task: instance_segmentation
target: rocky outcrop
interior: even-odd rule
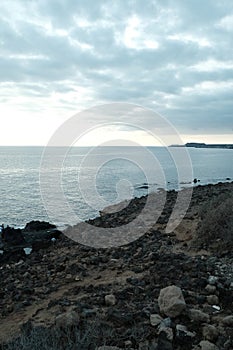
[[[32,232],[39,231],[48,230],[56,228],[56,226],[48,222],[42,221],[32,221],[28,223],[27,223],[24,229],[25,232]]]
[[[1,230],[1,246],[0,263],[9,262],[13,262],[18,261],[28,255],[33,251],[38,251],[42,249],[46,249],[57,240],[64,237],[62,233],[57,229],[55,225],[50,224],[46,222],[33,221],[25,225],[25,229],[17,229],[9,227],[3,228]]]
[[[15,229],[8,226],[5,228],[3,227],[1,232],[3,244],[10,246],[15,246],[20,245],[25,243],[25,240],[21,229]]]

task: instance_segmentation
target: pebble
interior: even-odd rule
[[[132,341],[128,340],[127,341],[126,340],[124,344],[126,348],[128,348],[132,346]]]
[[[156,327],[160,325],[162,321],[163,320],[161,316],[157,314],[151,314],[150,317],[150,323],[151,325]]]
[[[116,299],[115,295],[111,294],[110,295],[106,295],[105,298],[105,304],[108,306],[114,306],[116,303]]]
[[[217,283],[218,279],[218,277],[214,276],[209,276],[208,281],[209,284],[211,285],[215,285]]]

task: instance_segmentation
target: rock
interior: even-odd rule
[[[27,270],[23,275],[24,278],[31,278],[31,275]]]
[[[124,344],[126,348],[130,348],[132,345],[132,341],[128,340],[127,341],[126,340]]]
[[[227,316],[222,319],[222,323],[226,326],[231,327],[233,327],[233,315],[229,315],[231,316]]]
[[[216,291],[216,286],[208,284],[205,288],[208,293],[210,294],[214,294]]]
[[[211,285],[215,285],[217,283],[218,279],[218,277],[214,276],[209,276],[208,281],[209,284]]]
[[[158,300],[158,304],[160,309],[160,312],[170,317],[175,317],[179,315],[186,309],[186,305],[182,292],[180,288],[174,285],[165,288],[161,290],[159,296]]]
[[[145,340],[146,341],[141,341],[138,345],[138,350],[149,350],[149,341]]]
[[[156,350],[173,350],[173,346],[171,341],[167,338],[168,334],[166,331],[162,330],[159,334],[158,341],[158,345]],[[170,336],[171,338],[171,335],[172,329],[169,330]]]
[[[80,325],[79,324],[80,319],[78,313],[74,312],[75,311],[71,311],[62,314],[56,317],[55,322],[56,326],[62,328],[74,326]]]
[[[207,301],[209,305],[214,305],[218,304],[217,305],[219,304],[219,300],[217,296],[215,295],[210,295],[208,296],[207,297]]]
[[[32,221],[28,223],[27,223],[24,229],[25,232],[35,231],[39,231],[52,229],[56,228],[56,226],[48,222],[42,221]]]
[[[206,340],[212,341],[216,340],[216,337],[217,339],[219,333],[216,327],[212,325],[205,325],[203,328],[202,332],[203,336]]]
[[[108,306],[114,306],[116,303],[116,297],[112,294],[108,295],[106,295],[105,298],[105,304]]]
[[[183,325],[177,324],[176,327],[176,336],[181,339],[188,338],[194,338],[196,334],[192,332],[188,331],[187,327]]]
[[[199,323],[208,323],[210,322],[210,318],[209,315],[197,309],[191,309],[189,314],[191,321],[193,321]]]
[[[162,321],[163,320],[161,316],[157,314],[151,314],[150,317],[150,323],[151,325],[156,327],[160,325]]]
[[[96,348],[96,350],[121,350],[121,348],[114,346],[103,346]]]
[[[171,318],[168,317],[168,318],[163,319],[160,325],[160,328],[164,328],[162,327],[166,328],[167,327],[172,328],[172,322]]]
[[[168,327],[161,327],[159,330],[159,334],[163,332],[166,334],[166,339],[171,342],[173,341],[173,332],[172,328]]]
[[[216,345],[212,343],[207,340],[208,341],[201,341],[199,344],[200,349],[203,350],[219,350],[219,349]]]
[[[8,226],[8,227],[2,229],[2,238],[4,245],[5,243],[8,245],[15,246],[20,245],[25,243],[25,240],[23,236],[22,231],[21,229],[15,229]]]

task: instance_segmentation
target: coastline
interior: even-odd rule
[[[181,182],[177,184],[173,184],[170,182],[168,182],[166,188],[158,186],[154,190],[154,184],[143,183],[135,185],[133,188],[139,190],[138,195],[130,199],[126,198],[122,202],[134,200],[134,198],[139,198],[146,195],[156,193],[161,190],[168,192],[173,191],[179,192],[185,189],[190,188],[194,189],[198,186],[204,187],[210,185],[217,185],[223,183],[230,183],[233,181],[232,177],[226,177],[222,178],[218,178],[203,182],[203,181],[197,178],[192,181],[186,182]],[[30,218],[28,218],[29,221],[25,220],[19,222],[21,223],[16,224],[12,221],[13,222],[6,222],[2,221],[2,224],[8,225],[14,228],[23,230],[26,224],[32,221],[43,221],[47,222],[50,219],[46,216],[38,216],[38,218],[34,215]],[[91,214],[85,218],[80,221],[81,222],[92,220],[96,218],[100,215],[100,212],[104,211],[105,208],[102,208],[98,213],[96,210],[96,214]],[[70,226],[67,222],[61,223],[56,227],[59,229],[64,230],[64,227]],[[112,205],[113,207],[121,204],[117,203]],[[53,225],[57,223],[51,222]]]
[[[96,338],[96,347],[106,343],[119,348],[125,348],[125,342],[131,341],[131,349],[138,349],[144,343],[156,349],[165,349],[157,345],[166,342],[168,349],[190,349],[207,340],[219,349],[231,349],[233,344],[232,324],[233,320],[232,304],[233,300],[233,250],[232,229],[227,233],[227,225],[232,219],[229,202],[232,201],[233,182],[202,186],[198,185],[193,188],[193,195],[186,215],[179,226],[172,232],[167,235],[165,228],[177,196],[177,192],[169,191],[164,209],[156,224],[140,238],[123,246],[104,249],[97,249],[76,243],[61,235],[54,244],[50,240],[47,246],[39,246],[29,255],[14,255],[14,259],[2,262],[0,266],[1,283],[1,315],[0,342],[6,342],[20,335],[30,322],[33,332],[43,326],[44,332],[54,332],[58,326],[62,328],[77,325],[83,332],[93,324],[103,332],[107,324],[111,332],[105,335],[106,339]],[[144,207],[146,196],[139,198],[134,198],[127,207],[116,213],[105,213],[87,223],[98,226],[111,227],[123,225],[132,219]],[[181,289],[185,304],[181,312],[171,314],[162,308],[159,302],[163,289],[173,285]],[[206,329],[214,331],[206,337]],[[34,335],[29,330],[27,334],[28,339]],[[177,331],[182,324],[182,332]],[[223,220],[217,227],[219,219]],[[132,326],[135,330],[132,335]]]
[[[33,248],[37,250],[43,246],[45,247],[51,245],[51,238],[56,238],[60,235],[64,235],[69,237],[69,232],[83,227],[84,222],[85,223],[98,227],[115,227],[125,225],[134,220],[136,217],[144,207],[149,197],[150,198],[162,194],[162,197],[166,197],[166,201],[164,203],[164,207],[159,216],[155,221],[152,219],[151,227],[155,227],[160,230],[165,231],[166,227],[175,204],[179,192],[192,192],[192,195],[189,207],[183,219],[180,224],[175,230],[175,234],[180,236],[181,227],[187,226],[186,217],[190,217],[190,215],[197,216],[199,211],[199,207],[207,204],[211,196],[217,196],[228,191],[233,193],[233,182],[228,178],[226,182],[211,183],[203,185],[199,184],[198,180],[193,182],[191,186],[187,186],[183,187],[179,190],[166,190],[160,187],[157,192],[153,192],[139,197],[135,197],[132,199],[126,199],[121,202],[109,206],[99,211],[99,216],[85,220],[85,221],[78,223],[72,227],[69,226],[61,231],[51,222],[33,220],[20,227],[12,227],[12,231],[16,233],[21,231],[24,241],[12,245],[13,251],[17,250],[18,247],[22,253],[22,248]],[[0,250],[3,251],[4,249],[3,243],[0,240]],[[10,239],[10,244],[6,245],[9,248],[13,239],[13,235]],[[189,237],[195,234],[194,232],[187,234]],[[192,231],[196,229],[197,223],[193,227]],[[0,258],[0,263],[3,256],[2,252]],[[130,243],[126,241],[124,244]],[[185,243],[185,251],[187,247]]]

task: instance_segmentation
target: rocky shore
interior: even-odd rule
[[[158,350],[186,349],[201,350],[233,350],[233,183],[220,183],[216,185],[195,186],[191,202],[188,210],[180,225],[167,235],[165,229],[177,197],[176,191],[166,192],[166,203],[163,211],[156,223],[139,239],[121,247],[101,249],[92,248],[74,242],[51,226],[43,227],[43,223],[29,223],[22,232],[22,240],[14,245],[11,239],[3,244],[4,253],[0,255],[0,323],[0,341],[2,349],[88,349],[111,350],[125,349]],[[99,227],[116,227],[129,223],[144,208],[147,197],[133,199],[127,207],[117,212],[110,213],[102,212],[99,218],[88,221],[91,225]],[[25,242],[33,250],[27,255],[24,250]]]

